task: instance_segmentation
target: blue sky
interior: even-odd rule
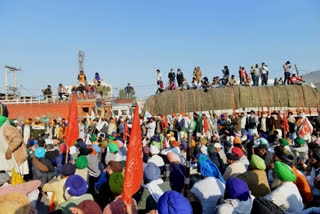
[[[86,55],[85,64],[85,71],[88,78],[93,79],[94,73],[99,72],[103,79],[117,88],[124,88],[129,81],[135,88],[137,96],[146,98],[156,91],[156,68],[160,69],[163,76],[167,77],[168,69],[180,67],[189,81],[192,76],[193,67],[199,65],[205,77],[221,76],[221,70],[224,65],[228,65],[232,74],[237,74],[240,64],[248,69],[252,64],[264,62],[268,65],[271,78],[283,75],[282,65],[287,59],[298,66],[303,74],[320,69],[319,16],[319,0],[258,0],[232,0],[226,1],[204,0],[133,0],[89,0],[54,0],[50,1],[36,0],[0,0],[0,91],[4,91],[4,65],[10,65],[23,68],[17,77],[17,83],[23,85],[25,95],[40,93],[40,89],[45,88],[48,83],[56,87],[60,82],[66,85],[75,84],[78,70],[77,53],[79,49],[84,50]]]

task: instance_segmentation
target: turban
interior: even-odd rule
[[[124,144],[122,144],[124,143],[120,140],[115,141],[118,143],[119,148],[122,148]]]
[[[226,155],[227,159],[232,160],[239,160],[240,159],[237,154],[233,153],[229,153],[229,151]]]
[[[180,162],[180,157],[174,152],[168,152],[167,155],[168,160],[170,163],[175,162],[181,163]]]
[[[92,142],[94,142],[98,139],[95,137],[91,137],[88,139]]]
[[[208,156],[204,155],[205,154],[198,153],[196,156],[198,163],[199,164],[200,164],[206,160],[210,160]]]
[[[232,151],[232,153],[236,154],[240,159],[243,155],[243,151],[241,149],[237,147],[233,147],[231,151]]]
[[[110,152],[113,153],[118,152],[119,149],[117,144],[113,143],[109,143],[109,146],[108,144]]]
[[[157,209],[159,214],[191,214],[193,213],[192,208],[189,201],[181,194],[175,191],[170,191],[172,190],[165,192],[160,198],[158,202],[158,207]]]
[[[264,170],[266,169],[266,165],[264,160],[262,158],[255,154],[254,153],[251,157],[250,163],[253,167],[257,169]]]
[[[92,145],[92,146],[96,153],[100,153],[101,152],[101,148],[97,145],[93,144],[95,145]]]
[[[76,170],[75,166],[73,164],[69,163],[65,164],[64,164],[62,168],[62,175],[65,176],[69,176],[74,175],[74,174]]]
[[[151,162],[150,161],[144,169],[144,173],[143,171],[144,176],[144,180],[145,178],[146,182],[150,182],[154,180],[156,180],[160,178],[161,178],[161,172],[159,167],[155,164]]]
[[[235,137],[233,141],[233,143],[237,144],[241,144],[241,141],[240,137]]]
[[[173,147],[179,147],[179,142],[177,141],[173,141],[172,143]]]
[[[301,145],[305,143],[303,139],[300,138],[296,138],[294,141],[295,143]]]
[[[32,147],[34,144],[34,140],[33,139],[29,139],[27,142],[27,146]]]
[[[176,140],[175,137],[170,137],[169,140],[171,142],[175,141]]]
[[[287,140],[282,138],[280,139],[279,140],[280,144],[283,146],[287,146],[288,144]]]
[[[158,147],[153,145],[150,145],[150,153],[156,155],[160,153],[160,151]]]
[[[186,151],[187,149],[187,144],[183,142],[183,143],[180,144],[180,149]]]
[[[249,198],[249,189],[247,184],[245,181],[235,178],[229,178],[226,183],[226,189],[227,197],[231,199],[237,199],[241,201],[247,201]]]
[[[108,162],[108,165],[114,173],[117,172],[121,172],[123,171],[123,167],[122,166],[119,162],[115,161],[112,161],[112,160]]]
[[[99,206],[95,201],[91,200],[85,200],[83,201],[76,207],[82,210],[84,212],[82,213],[89,214],[102,214],[101,208]]]
[[[88,165],[88,161],[86,156],[80,156],[76,159],[75,163],[77,168],[79,169],[83,169],[87,167]]]
[[[45,156],[46,150],[42,147],[38,147],[35,151],[34,153],[36,158],[44,158]]]
[[[232,146],[232,144],[228,141],[224,141],[224,146],[228,147],[226,148],[231,148]]]
[[[264,138],[260,138],[260,144],[266,145],[267,146],[269,144],[267,140]]]
[[[150,144],[157,147],[158,148],[160,148],[160,143],[156,141],[154,141]]]
[[[102,145],[103,148],[107,148],[108,146],[108,141],[102,141],[101,145]]]
[[[72,175],[66,179],[65,187],[69,194],[73,196],[77,196],[77,197],[81,196],[86,193],[87,189],[87,183],[81,176],[77,175]]]
[[[274,170],[276,177],[282,181],[286,182],[288,181],[292,181],[292,182],[296,180],[296,177],[293,172],[289,166],[279,161],[275,161],[274,164]]]
[[[111,141],[114,141],[116,139],[112,136],[110,136],[107,138]]]
[[[169,134],[170,136],[174,136],[174,132],[170,131]]]
[[[202,176],[207,177],[214,177],[220,179],[221,182],[224,183],[226,183],[225,182],[218,168],[214,163],[209,160],[206,160],[201,163],[200,164],[200,172]]]
[[[80,150],[80,155],[86,155],[84,156],[91,154],[92,153],[92,149],[90,148],[80,148],[79,152]]]
[[[114,193],[122,194],[123,189],[124,177],[124,176],[122,172],[115,172],[117,173],[112,173],[109,178],[109,184],[111,192]]]
[[[60,150],[61,153],[66,153],[67,151],[67,146],[64,142],[62,145],[61,143]]]

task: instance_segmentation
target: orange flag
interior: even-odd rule
[[[68,120],[67,132],[66,135],[65,142],[69,147],[73,146],[75,141],[78,139],[79,135],[79,134],[78,115],[76,99],[76,95],[74,92],[72,99],[69,111]]]
[[[123,189],[122,199],[125,203],[130,204],[132,203],[132,196],[139,190],[143,177],[143,170],[142,153],[141,132],[139,112],[139,106],[137,105],[135,109],[130,136],[129,140],[125,171]]]
[[[124,126],[123,139],[124,143],[125,142],[127,138],[128,133],[129,135],[129,130],[127,125],[125,120],[124,122]]]
[[[288,125],[285,113],[283,111],[283,127],[286,132],[289,132],[289,125]]]
[[[300,135],[303,136],[304,136],[311,132],[310,128],[306,120],[307,120],[306,117],[303,123],[302,128],[300,132]]]

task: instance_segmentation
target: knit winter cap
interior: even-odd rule
[[[70,176],[74,174],[76,170],[75,166],[73,164],[69,163],[65,164],[64,165],[62,168],[62,175],[65,176]]]
[[[144,169],[144,173],[143,171],[145,181],[148,182],[152,182],[150,181],[156,180],[160,178],[161,178],[161,172],[159,167],[155,164],[151,162],[150,161]]]
[[[234,178],[229,178],[226,183],[225,187],[226,189],[227,197],[231,199],[237,199],[241,201],[247,201],[249,198],[249,190],[248,186],[246,182],[240,179]]]
[[[288,141],[286,139],[280,138],[282,139],[279,139],[280,144],[283,146],[287,146],[288,145]]]
[[[274,164],[274,170],[276,177],[282,181],[286,182],[291,181],[293,181],[292,182],[296,180],[296,177],[293,172],[289,166],[279,161],[275,161]]]
[[[266,165],[264,160],[262,158],[255,154],[254,153],[251,157],[250,163],[253,167],[257,169],[264,170],[266,169]]]
[[[76,159],[75,163],[77,168],[79,169],[83,169],[87,167],[88,165],[88,161],[86,156],[80,156]]]
[[[159,214],[191,214],[193,213],[192,208],[189,201],[181,194],[175,191],[170,191],[172,190],[165,192],[160,198],[158,202],[158,205],[157,209]]]
[[[118,152],[119,150],[119,148],[117,144],[113,143],[109,143],[109,145],[108,146],[111,153]]]
[[[294,141],[295,143],[301,145],[305,143],[303,139],[300,138],[296,138]]]
[[[46,150],[42,147],[38,147],[34,152],[35,157],[38,158],[44,158],[45,156]]]
[[[111,192],[114,193],[122,194],[123,188],[124,178],[124,174],[119,172],[115,173],[112,173],[109,178],[109,184]]]
[[[102,214],[101,208],[100,207],[95,201],[91,200],[85,200],[83,201],[76,207],[82,210],[84,214]]]
[[[68,177],[65,184],[65,187],[69,194],[73,196],[81,196],[86,193],[87,189],[87,183],[81,176],[77,175],[72,175]]]

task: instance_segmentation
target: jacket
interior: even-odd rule
[[[11,168],[16,168],[16,172],[19,172],[19,168],[18,170],[17,167],[21,165],[27,158],[28,157],[26,145],[23,143],[23,139],[18,129],[10,125],[9,121],[6,121],[0,128],[0,142],[1,146],[0,147],[0,155],[1,155],[0,159],[1,163],[0,166],[0,170],[10,171],[13,169]],[[8,153],[12,155],[11,159],[7,160],[6,158],[5,160],[5,153]]]
[[[169,72],[168,75],[168,79],[173,82],[175,81],[175,73],[173,72]]]
[[[178,83],[182,83],[184,79],[183,73],[182,72],[178,72],[177,75],[177,81]]]
[[[219,214],[250,214],[251,212],[254,197],[252,198],[250,198],[246,201],[241,201],[237,199],[226,199],[221,202],[223,203],[218,206],[217,207],[216,213]]]

